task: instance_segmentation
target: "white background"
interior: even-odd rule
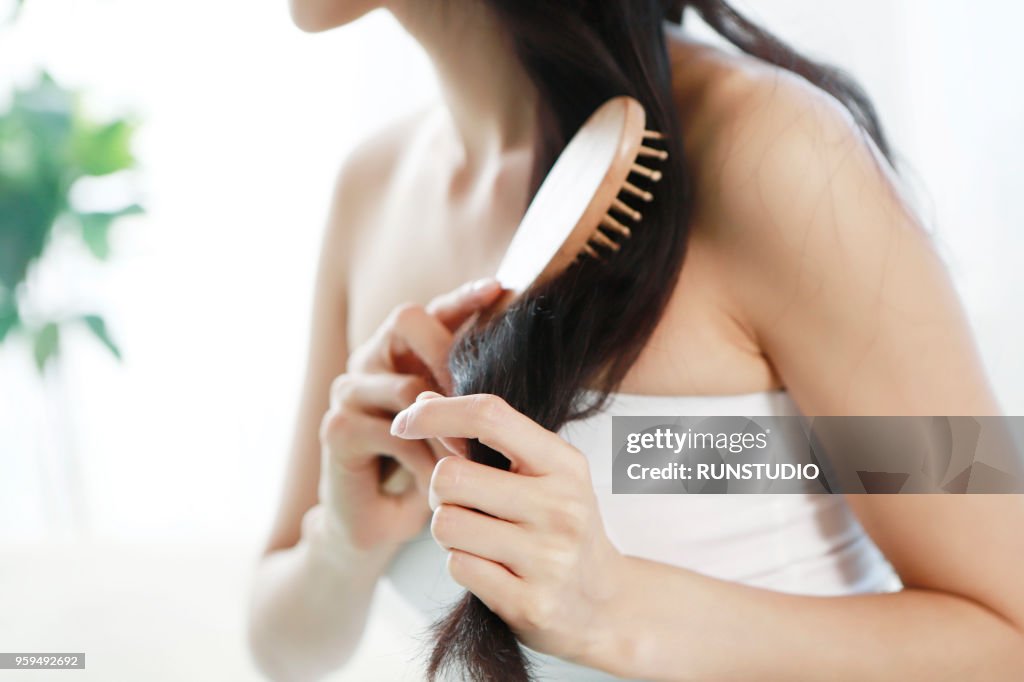
[[[85,335],[68,336],[60,374],[40,383],[23,342],[0,346],[0,616],[0,651],[87,650],[90,679],[253,679],[243,642],[245,588],[276,501],[304,359],[313,268],[333,175],[345,152],[368,133],[437,94],[433,73],[417,47],[385,14],[374,13],[351,27],[313,37],[292,28],[284,2],[96,0],[31,0],[17,28],[0,31],[0,102],[14,83],[26,84],[37,67],[47,67],[62,84],[87,89],[96,114],[135,112],[144,122],[136,147],[142,167],[136,182],[149,214],[123,223],[114,235],[114,259],[100,268],[66,244],[32,282],[46,307],[59,310],[87,304],[105,314],[126,355],[119,365]],[[1017,33],[1024,22],[1024,5],[988,0],[965,5],[951,0],[829,0],[750,0],[740,5],[810,54],[841,64],[860,78],[877,103],[967,305],[992,379],[1007,412],[1024,415],[1024,272],[1024,203],[1019,199],[1024,160],[1024,49]],[[384,666],[385,608],[361,658],[361,665]],[[372,679],[364,666],[351,679]]]

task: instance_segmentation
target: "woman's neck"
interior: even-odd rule
[[[395,0],[389,9],[405,28],[425,49],[433,63],[464,154],[464,169],[474,175],[509,152],[532,147],[536,124],[536,90],[515,53],[510,41],[489,9],[481,0],[461,0],[449,3],[418,0]]]

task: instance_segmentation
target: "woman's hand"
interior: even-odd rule
[[[404,439],[442,438],[452,452],[465,453],[465,438],[475,438],[511,459],[511,471],[504,471],[474,462],[462,456],[447,456],[436,463],[430,483],[430,504],[434,511],[431,527],[435,540],[449,551],[447,568],[454,580],[471,591],[511,627],[521,641],[534,650],[575,661],[587,660],[595,642],[591,639],[624,579],[625,557],[613,546],[604,531],[585,456],[556,435],[521,414],[495,395],[483,395],[449,398],[427,392],[395,417],[391,432]]]
[[[502,290],[494,280],[482,280],[435,299],[426,306],[404,305],[394,310],[373,336],[351,354],[347,371],[333,382],[329,409],[321,424],[320,513],[329,530],[355,549],[363,551],[392,548],[419,533],[429,516],[427,492],[436,457],[443,449],[435,443],[398,439],[389,433],[392,416],[412,403],[418,394],[429,388],[451,390],[447,361],[455,330],[471,315],[493,302]],[[382,481],[381,455],[390,456],[401,468]]]

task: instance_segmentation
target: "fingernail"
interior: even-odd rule
[[[390,431],[391,435],[396,436],[401,436],[406,430],[408,419],[408,412],[404,410],[397,414],[392,423]]]
[[[417,396],[416,401],[417,402],[430,399],[443,397],[442,395],[436,392],[432,391],[424,391]]]
[[[495,278],[484,278],[474,282],[471,286],[471,293],[478,294],[491,290],[499,284]]]

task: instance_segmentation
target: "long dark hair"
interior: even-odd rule
[[[494,393],[548,430],[599,411],[635,361],[661,318],[684,262],[692,203],[692,183],[684,155],[679,115],[674,104],[664,21],[682,21],[684,10],[692,6],[711,27],[746,53],[797,73],[843,102],[887,157],[890,151],[872,106],[861,90],[838,70],[807,60],[719,0],[484,0],[505,30],[539,94],[539,129],[532,186],[535,191],[568,140],[597,107],[612,96],[630,95],[644,104],[649,127],[665,133],[669,160],[659,167],[664,177],[654,190],[655,202],[644,207],[644,219],[619,253],[601,262],[586,257],[554,281],[533,290],[505,313],[462,336],[451,353],[451,368],[457,394]],[[529,682],[529,661],[508,626],[469,592],[450,612],[431,627],[435,642],[428,666],[429,680],[449,670],[473,682]],[[507,469],[508,459],[477,442],[470,443],[472,460]]]

